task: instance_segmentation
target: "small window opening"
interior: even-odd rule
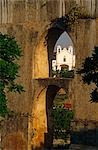
[[[66,62],[66,58],[64,56],[63,61],[64,62]]]

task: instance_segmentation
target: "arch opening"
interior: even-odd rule
[[[70,71],[74,69],[75,67],[75,52],[74,45],[68,33],[62,29],[58,27],[54,26],[56,27],[51,27],[50,29],[46,30],[44,34],[41,35],[39,39],[36,47],[35,50],[33,58],[34,59],[33,62],[33,78],[44,78],[55,77],[54,74],[61,71],[68,70]],[[66,66],[68,66],[67,68],[66,70]],[[56,76],[58,77],[57,74]],[[62,77],[61,75],[60,77]],[[72,75],[72,72],[71,73]]]
[[[72,120],[68,120],[67,116],[65,116],[69,114],[72,115],[70,119],[72,119],[73,115],[72,106],[71,102],[69,102],[67,94],[64,88],[59,87],[55,85],[49,85],[46,92],[46,108],[47,124],[47,133],[45,135],[45,147],[50,149],[58,146],[58,141],[61,141],[61,143],[59,143],[61,147],[66,146],[70,144],[68,140],[70,140],[70,136],[69,132],[67,133],[70,127],[70,121]],[[67,138],[67,145],[66,142],[66,136]],[[63,140],[63,145],[62,143]],[[60,148],[59,146],[58,148]],[[69,105],[71,106],[68,106]]]
[[[32,145],[36,147],[37,146],[39,145],[40,148],[41,144],[45,145],[45,147],[51,148],[52,145],[53,147],[53,134],[52,134],[54,129],[53,128],[53,118],[51,115],[52,110],[53,112],[53,107],[55,107],[54,100],[56,95],[61,88],[61,85],[60,87],[56,84],[54,83],[50,84],[48,83],[49,77],[55,77],[51,74],[53,74],[52,69],[52,61],[54,60],[55,46],[57,50],[58,48],[58,53],[62,52],[62,50],[61,46],[59,46],[58,42],[64,32],[64,30],[60,28],[56,27],[52,27],[42,35],[38,41],[38,43],[34,53],[34,60],[33,64],[34,64],[33,74],[33,78],[37,78],[38,79],[43,78],[45,81],[47,77],[47,85],[43,91],[39,92],[40,93],[38,97],[35,96],[33,102],[33,110],[34,114],[32,115],[34,116],[33,121],[33,125],[31,125],[33,128],[35,135],[32,139]],[[67,71],[69,67],[67,63],[66,65],[60,64],[62,65],[61,67],[63,71],[66,68]],[[67,53],[72,53],[72,51],[71,47],[68,47],[67,51],[69,52]],[[66,56],[64,52],[64,54],[63,60],[65,63],[67,58]],[[41,85],[42,87],[44,86],[42,85]],[[34,129],[35,127],[36,131]],[[70,44],[69,46],[71,46]],[[55,84],[53,85],[51,84]],[[42,115],[42,119],[41,117]],[[70,40],[70,37],[69,38]],[[62,39],[61,40],[62,42]],[[40,85],[39,86],[40,88]]]
[[[67,32],[60,28],[56,27],[52,27],[52,28],[48,30],[48,33],[46,37],[47,45],[48,56],[49,70],[49,77],[57,77],[61,78],[64,77],[62,78],[70,77],[74,77],[75,63],[75,50],[74,45],[71,38]]]

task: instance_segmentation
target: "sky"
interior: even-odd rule
[[[63,50],[64,47],[68,48],[69,46],[73,46],[73,43],[71,39],[67,33],[68,32],[63,32],[57,41],[54,48],[54,52],[56,52],[57,45],[60,45]]]

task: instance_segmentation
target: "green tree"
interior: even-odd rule
[[[86,58],[82,65],[82,70],[81,68],[78,72],[82,77],[83,82],[89,85],[92,83],[94,83],[96,87],[95,88],[92,92],[91,95],[91,101],[94,102],[98,102],[98,47],[95,47],[93,51],[92,56]]]
[[[8,35],[7,35],[0,33],[0,116],[3,116],[4,117],[9,111],[7,107],[7,101],[6,92],[12,91],[10,92],[16,92],[21,93],[23,90],[23,86],[21,84],[17,84],[15,81],[15,80],[18,76],[18,71],[20,66],[17,64],[16,60],[17,60],[22,56],[21,54],[22,52],[20,46],[19,47],[15,39],[16,38],[11,37]]]

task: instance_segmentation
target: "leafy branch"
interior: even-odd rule
[[[18,71],[20,67],[18,63],[15,61],[18,60],[22,55],[22,51],[20,47],[17,43],[15,39],[16,38],[11,37],[8,35],[0,33],[0,115],[4,117],[8,112],[7,104],[7,100],[6,93],[7,92],[9,91],[12,92],[16,92],[20,93],[24,91],[23,88],[24,87],[20,84],[17,84],[15,81],[18,76],[19,78]],[[7,90],[8,88],[8,91]]]
[[[78,70],[78,75],[79,73],[82,77],[82,79],[84,83],[89,85],[93,83],[94,83],[96,87],[95,88],[92,92],[91,95],[91,101],[94,102],[98,102],[98,47],[95,47],[94,49],[91,57],[87,57],[83,63],[82,64],[82,68]]]

